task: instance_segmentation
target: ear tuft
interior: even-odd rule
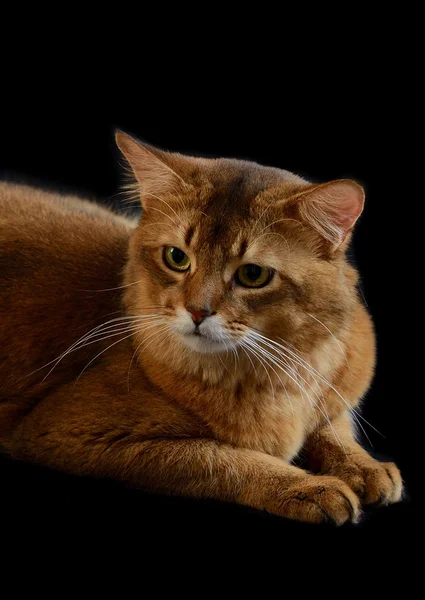
[[[118,130],[115,135],[117,145],[129,164],[140,187],[140,194],[143,207],[147,208],[151,203],[156,198],[174,186],[176,179],[180,179],[178,175],[166,164],[166,153],[150,147],[137,141],[133,138],[123,132]]]
[[[353,180],[338,180],[317,186],[299,196],[296,200],[300,217],[315,229],[336,248],[343,242],[349,232],[353,228],[363,209],[365,196],[363,188]]]

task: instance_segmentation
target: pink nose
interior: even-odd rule
[[[196,326],[200,325],[204,319],[206,317],[211,315],[212,311],[208,308],[196,309],[192,307],[186,307],[188,311],[192,316],[192,319]]]

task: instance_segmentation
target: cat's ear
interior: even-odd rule
[[[117,131],[115,137],[117,145],[127,161],[139,185],[140,196],[143,207],[146,208],[169,190],[175,188],[176,182],[182,181],[181,177],[169,166],[168,162],[167,153],[147,145],[139,142],[130,136],[121,131]]]
[[[365,195],[363,188],[353,180],[343,179],[315,186],[297,196],[294,203],[301,219],[309,224],[332,244],[333,249],[338,248],[343,242],[361,214],[363,210]]]

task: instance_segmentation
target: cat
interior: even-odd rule
[[[120,131],[115,139],[134,177],[130,189],[143,205],[140,223],[90,202],[7,183],[0,184],[0,448],[11,457],[71,473],[120,480],[148,491],[239,503],[291,519],[314,523],[329,522],[339,525],[359,520],[362,504],[390,504],[402,499],[402,479],[395,463],[376,461],[356,440],[356,427],[361,425],[358,404],[369,388],[375,365],[375,339],[372,320],[357,294],[358,271],[345,259],[353,228],[364,207],[364,190],[358,183],[348,179],[315,184],[287,171],[241,160],[193,158],[151,147]],[[300,452],[306,458],[308,471],[292,464]]]

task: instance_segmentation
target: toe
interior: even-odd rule
[[[387,503],[395,503],[400,501],[402,497],[403,489],[403,484],[400,472],[397,466],[393,463],[383,463],[388,477],[389,477],[392,483],[392,490],[387,500]]]

